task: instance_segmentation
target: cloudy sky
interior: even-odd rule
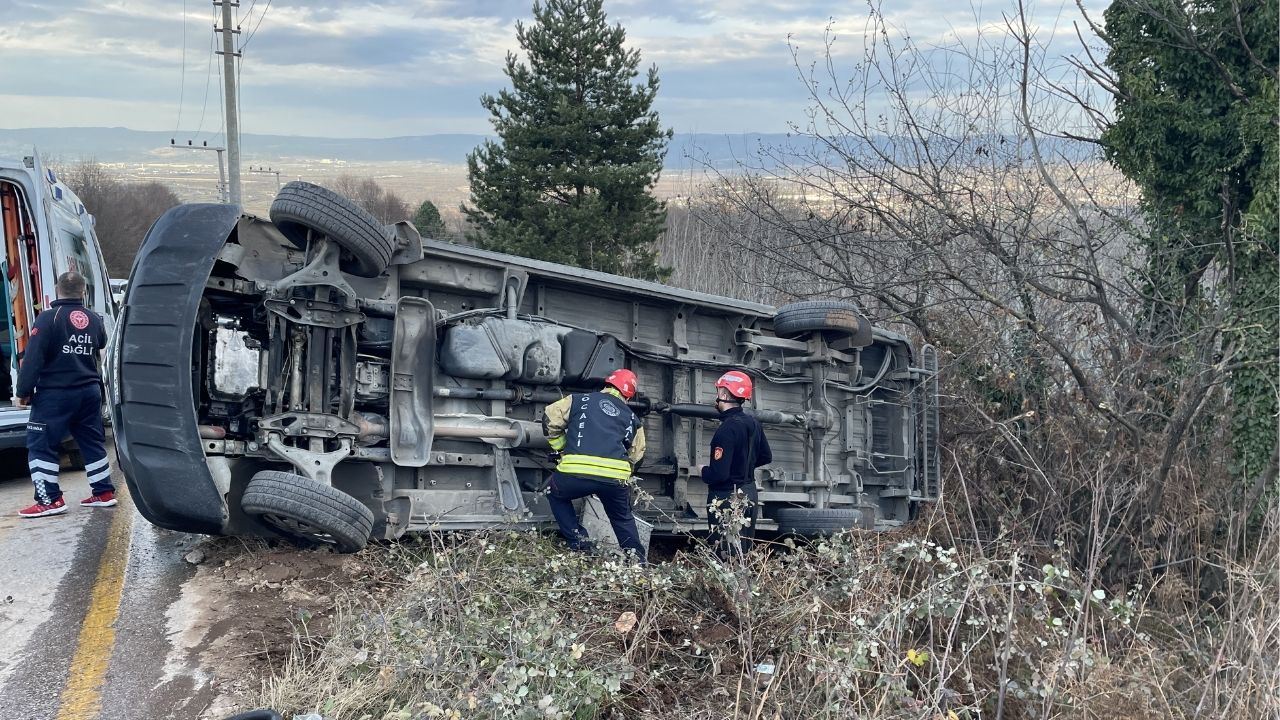
[[[339,137],[380,137],[440,133],[487,133],[491,129],[478,97],[504,87],[503,63],[507,51],[517,50],[514,22],[531,18],[532,0],[242,0],[238,12],[243,59],[241,71],[242,132]],[[211,54],[214,8],[208,0],[0,0],[0,127],[113,126],[191,134],[218,130],[220,123],[220,59]],[[804,121],[805,95],[788,46],[789,37],[804,64],[823,56],[825,29],[835,29],[837,61],[852,65],[861,53],[868,6],[859,1],[773,0],[605,0],[609,20],[627,28],[629,46],[640,49],[643,66],[657,64],[662,84],[657,104],[664,123],[679,132],[785,132],[789,121]],[[1000,26],[1013,1],[966,4],[949,0],[882,0],[886,16],[917,43],[946,43],[982,28]],[[1060,1],[1036,3],[1031,9],[1040,38],[1071,39],[1075,4]],[[1100,15],[1102,1],[1085,3]]]

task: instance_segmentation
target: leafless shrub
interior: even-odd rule
[[[370,178],[361,178],[346,173],[335,178],[329,188],[349,198],[380,221],[386,224],[412,220],[413,210],[403,198],[392,190],[385,188],[375,180]]]
[[[267,684],[263,701],[287,713],[317,711],[325,717],[700,718],[994,717],[999,718],[1193,718],[1231,713],[1256,718],[1278,710],[1274,667],[1275,623],[1237,630],[1156,609],[1151,586],[1104,591],[1090,570],[1075,570],[1058,550],[1003,542],[957,549],[911,536],[847,535],[796,548],[779,547],[724,566],[702,550],[649,569],[560,551],[553,543],[524,533],[497,533],[484,536],[430,537],[419,545],[394,548],[407,579],[393,598],[348,597],[331,639],[304,647]],[[1276,572],[1239,568],[1258,595],[1238,607],[1249,614],[1276,603]],[[1190,632],[1168,633],[1187,621],[1195,624]],[[1213,675],[1213,693],[1198,679]]]
[[[837,289],[799,262],[800,257],[774,252],[761,252],[760,248],[782,243],[777,230],[754,214],[716,200],[720,189],[702,189],[697,195],[668,201],[666,230],[658,241],[659,263],[674,269],[669,282],[680,287],[767,304],[780,305],[799,298],[828,294]],[[732,185],[734,178],[724,178],[722,183]],[[792,205],[791,212],[802,212],[801,207]]]
[[[1133,189],[1086,143],[1065,140],[1097,118],[1062,99],[1069,88],[1078,102],[1089,90],[1050,63],[1045,38],[1037,37],[1023,15],[1011,14],[1004,25],[942,46],[918,47],[872,7],[858,63],[841,63],[836,38],[829,35],[826,56],[811,64],[795,56],[810,93],[810,121],[794,128],[792,145],[766,148],[736,173],[711,173],[711,189],[687,204],[688,217],[672,217],[673,239],[686,237],[663,252],[691,259],[675,278],[694,288],[716,290],[709,278],[734,278],[728,293],[776,302],[808,294],[854,298],[880,323],[909,332],[942,351],[948,406],[944,411],[955,471],[973,477],[965,504],[950,507],[971,514],[984,538],[1010,534],[1042,542],[1064,541],[1080,562],[1100,542],[1099,571],[1107,583],[1127,583],[1142,573],[1180,576],[1187,600],[1212,594],[1204,550],[1238,537],[1253,506],[1223,470],[1230,459],[1223,425],[1213,419],[1228,407],[1224,383],[1237,359],[1223,332],[1229,317],[1208,272],[1201,305],[1180,309],[1182,322],[1170,326],[1148,323],[1154,300],[1143,293],[1147,257]]]
[[[120,278],[127,277],[147,231],[163,213],[181,202],[171,189],[158,182],[133,183],[124,181],[98,162],[91,159],[82,161],[57,173],[63,181],[78,196],[88,212],[95,217],[95,229],[110,276]]]

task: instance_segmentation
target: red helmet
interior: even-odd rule
[[[637,378],[634,372],[624,367],[613,372],[605,378],[605,384],[618,390],[621,394],[623,398],[629,400],[634,396],[637,388]]]
[[[715,382],[715,388],[724,388],[734,397],[745,401],[750,399],[752,395],[752,382],[749,376],[743,372],[734,370],[725,373]]]

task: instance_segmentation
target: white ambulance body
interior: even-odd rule
[[[94,229],[94,220],[74,193],[58,177],[54,170],[43,168],[37,154],[19,159],[0,158],[0,268],[0,300],[4,310],[0,330],[0,449],[24,447],[28,409],[13,407],[12,396],[21,357],[24,353],[36,315],[56,299],[55,282],[60,274],[71,270],[81,273],[87,282],[86,304],[102,316],[111,335],[117,314],[105,264]]]

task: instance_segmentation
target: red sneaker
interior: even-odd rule
[[[63,514],[68,510],[63,499],[59,499],[49,504],[35,504],[19,511],[20,516],[26,518],[33,518]]]
[[[83,500],[79,503],[83,507],[109,507],[116,506],[118,503],[114,496],[114,491],[108,491],[94,495]]]

